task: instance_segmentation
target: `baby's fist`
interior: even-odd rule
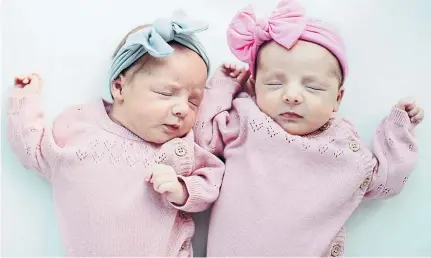
[[[221,65],[218,72],[223,76],[230,78],[231,78],[237,83],[242,86],[246,83],[250,76],[250,73],[248,69],[244,68],[240,68],[238,67],[234,64],[230,64],[224,63],[226,64]]]
[[[423,120],[424,116],[424,111],[421,107],[417,106],[414,100],[405,98],[399,101],[395,106],[397,108],[403,110],[407,112],[411,122],[415,124],[418,124]]]
[[[153,184],[153,187],[155,191],[163,195],[169,201],[178,205],[184,205],[188,197],[188,193],[185,185],[179,181],[178,177],[174,169],[170,166],[162,164],[155,164],[149,168],[149,174],[145,180]]]
[[[14,87],[20,91],[24,92],[25,93],[40,93],[40,90],[41,92],[43,86],[43,82],[41,78],[38,74],[34,73],[31,74],[26,76],[24,76],[16,77],[15,80]]]

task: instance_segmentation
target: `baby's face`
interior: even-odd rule
[[[164,143],[174,138],[181,137],[188,133],[195,124],[198,109],[203,97],[203,93],[207,77],[207,69],[205,64],[199,55],[188,49],[183,49],[179,50],[175,49],[175,53],[170,56],[162,59],[150,59],[151,65],[145,72],[141,71],[136,72],[131,80],[129,80],[123,88],[123,100],[121,113],[123,117],[121,122],[130,130],[145,140],[149,142],[160,144]]]
[[[311,133],[323,126],[338,109],[343,93],[343,87],[340,88],[341,74],[337,59],[326,49],[318,45],[300,40],[292,49],[288,50],[275,42],[271,42],[263,46],[259,52],[255,91],[257,104],[261,110],[269,116],[291,135],[303,135]]]

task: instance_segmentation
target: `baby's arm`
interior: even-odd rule
[[[38,75],[34,74],[27,77],[17,78],[15,81],[15,86],[9,100],[9,105],[7,115],[7,125],[6,130],[7,136],[7,140],[11,148],[25,168],[30,169],[34,169],[49,180],[51,176],[51,171],[55,163],[56,155],[54,150],[55,144],[51,131],[44,125],[44,113],[40,101],[40,92],[42,88],[42,81]]]
[[[179,178],[184,184],[188,194],[187,202],[181,206],[177,206],[178,209],[188,212],[198,212],[203,211],[210,207],[211,204],[218,198],[220,187],[224,173],[225,167],[222,161],[196,144],[194,148],[195,156],[194,171],[188,176],[179,176]]]
[[[189,148],[177,146],[174,152],[181,152],[184,154],[169,155],[174,158],[166,158],[163,163],[155,164],[148,168],[148,175],[145,180],[152,184],[155,191],[163,195],[175,208],[189,212],[199,212],[208,208],[217,198],[219,194],[219,190],[224,172],[224,163],[214,155],[210,153],[191,141],[192,151],[186,151]],[[185,159],[181,161],[176,155],[184,155]],[[193,140],[193,133],[190,133],[190,140]],[[165,146],[173,146],[169,144]]]
[[[205,88],[204,98],[200,107],[196,124],[194,129],[195,133],[195,141],[205,149],[218,156],[222,155],[224,146],[227,139],[235,138],[235,130],[227,128],[230,121],[231,114],[229,112],[232,107],[232,102],[236,94],[241,90],[241,86],[248,80],[250,73],[243,69],[238,69],[234,66],[230,65],[222,65],[214,75],[213,77],[209,79]]]
[[[374,161],[375,165],[373,176],[370,186],[365,196],[368,198],[387,198],[396,195],[401,192],[407,179],[414,169],[418,158],[417,145],[413,132],[413,127],[423,119],[423,110],[418,107],[412,102],[400,101],[392,110],[389,116],[382,121],[377,130],[373,142]]]

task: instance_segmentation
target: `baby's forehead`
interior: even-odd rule
[[[259,58],[271,58],[292,60],[297,62],[313,60],[314,61],[334,59],[335,57],[325,48],[317,44],[305,41],[299,40],[292,48],[288,49],[280,45],[276,42],[272,41],[262,46],[259,51]]]
[[[147,74],[153,78],[157,78],[170,83],[173,88],[187,88],[190,90],[199,90],[205,86],[203,86],[207,78],[206,65],[198,56],[198,58],[191,56],[185,55],[173,55],[166,58],[156,58],[146,63]]]
[[[291,49],[287,49],[274,41],[267,43],[260,48],[257,59],[257,68],[260,70],[265,70],[270,69],[273,67],[295,67],[297,68],[302,67],[311,68],[316,67],[324,68],[330,72],[339,73],[341,74],[341,69],[335,56],[325,48],[314,43],[300,40]]]

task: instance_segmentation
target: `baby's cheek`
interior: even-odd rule
[[[316,107],[313,111],[312,109],[312,114],[310,117],[310,121],[313,126],[318,128],[327,122],[331,117],[333,112],[332,111],[333,108],[330,106],[319,106],[321,107]]]
[[[146,110],[144,110],[148,113],[147,115],[151,117],[159,117],[159,118],[168,116],[169,115],[172,113],[172,104],[168,103],[170,102],[157,101],[156,102],[148,103],[150,104],[146,105]]]
[[[193,127],[196,122],[196,113],[192,112],[187,116],[187,118],[185,120],[184,126],[185,130],[189,131]]]
[[[262,112],[271,117],[273,117],[277,114],[275,106],[277,102],[276,100],[272,100],[264,98],[258,98],[257,101],[257,105]]]

